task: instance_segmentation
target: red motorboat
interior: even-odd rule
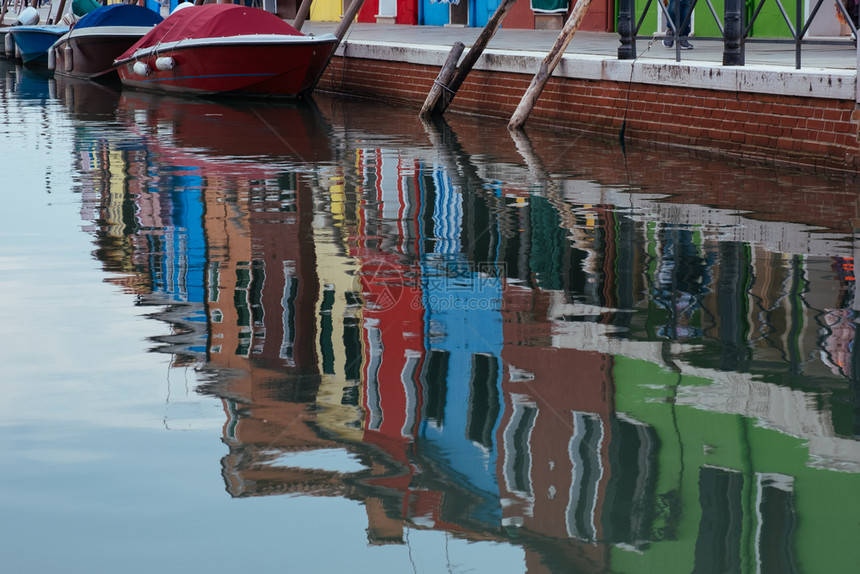
[[[237,95],[299,97],[308,95],[316,85],[338,43],[334,34],[315,36],[303,34],[276,16],[261,9],[229,4],[205,4],[198,6],[190,6],[177,10],[115,60],[115,64],[123,86],[149,90],[200,95],[222,94]]]

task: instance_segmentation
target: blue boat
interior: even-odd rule
[[[16,45],[21,59],[25,65],[43,64],[48,65],[48,52],[51,47],[58,39],[69,31],[70,27],[63,25],[36,25],[34,26],[16,26],[7,29],[8,34],[11,35]]]
[[[2,28],[0,32],[4,32],[13,39],[17,54],[25,65],[44,65],[48,64],[49,49],[58,39],[69,31],[71,27],[66,24],[54,24],[42,25],[38,24],[38,14],[32,23]],[[72,21],[87,14],[100,7],[98,0],[73,0],[71,9]],[[58,12],[53,21],[66,20],[68,14],[63,15]],[[48,22],[52,22],[49,14]],[[63,11],[63,4],[59,10]]]

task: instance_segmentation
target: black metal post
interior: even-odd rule
[[[796,25],[795,23],[796,30],[795,34],[796,54],[796,69],[801,69],[801,47],[803,32],[805,28],[802,13],[802,3],[799,2],[796,8]]]
[[[851,373],[849,378],[852,397],[853,408],[853,423],[852,434],[855,439],[860,439],[860,324],[858,324],[857,318],[853,318],[855,328],[851,356]],[[860,230],[855,220],[854,227],[854,247],[853,251],[856,255],[860,246]],[[854,295],[854,300],[852,306],[855,311],[860,311],[860,288],[856,284],[855,278]],[[856,279],[857,268],[856,267],[852,270],[852,274]],[[855,266],[859,263],[856,257],[852,261]],[[858,54],[860,54],[860,47],[858,47]]]
[[[745,24],[744,11],[745,5],[744,0],[725,0],[724,9],[725,10],[723,65],[730,65],[741,66],[745,65],[745,41],[744,34]]]
[[[635,0],[619,0],[618,15],[618,29],[621,44],[618,49],[618,60],[636,59],[635,31],[634,30],[635,8]]]
[[[853,411],[853,426],[852,431],[854,439],[860,439],[860,338],[858,338],[858,331],[860,331],[860,326],[855,321],[855,333],[853,342],[851,359],[852,363],[851,368],[850,385],[854,410]]]

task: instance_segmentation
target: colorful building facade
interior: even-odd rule
[[[461,0],[457,1],[433,0],[366,0],[357,17],[357,22],[370,23],[392,23],[410,25],[484,27],[499,7],[500,0]],[[574,4],[565,0],[519,0],[509,11],[503,23],[503,27],[514,29],[560,29]],[[615,9],[613,0],[594,0],[581,26],[582,30],[610,32],[615,29]],[[349,3],[339,0],[318,0],[311,5],[310,20],[338,21]],[[295,8],[286,1],[283,8],[279,2],[278,14],[286,18],[293,17]]]

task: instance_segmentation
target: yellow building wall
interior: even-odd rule
[[[342,0],[315,0],[311,5],[309,15],[309,19],[313,21],[339,21],[343,13]]]

